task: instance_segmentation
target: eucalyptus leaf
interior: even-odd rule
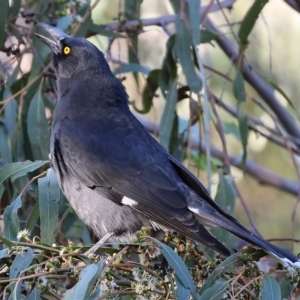
[[[148,75],[150,71],[149,68],[143,66],[137,63],[123,63],[113,71],[114,74],[125,73],[134,72],[138,73],[142,73],[146,75]]]
[[[8,16],[9,5],[9,1],[7,0],[0,0],[0,8],[1,6],[0,13],[0,48],[1,48],[5,41],[6,37],[6,31],[4,30],[6,21]]]
[[[27,118],[27,131],[34,159],[46,159],[48,158],[50,138],[48,128],[43,99],[42,95],[39,89],[33,98],[30,103]]]
[[[21,272],[29,267],[34,257],[34,253],[33,253],[32,249],[28,249],[25,253],[25,251],[18,254],[15,258],[10,268],[10,272],[9,277],[10,279],[14,279],[18,278]],[[21,286],[22,282],[17,281],[16,284],[14,281],[10,286],[10,290],[13,296],[16,295],[20,295]],[[20,298],[17,296],[17,300],[18,299]]]
[[[268,0],[255,0],[246,14],[242,21],[238,34],[238,36],[242,45],[245,46],[248,44],[248,37],[250,34],[255,24],[256,20],[264,7],[268,2]]]
[[[178,15],[175,22],[176,32],[176,40],[175,45],[176,53],[182,68],[184,74],[187,80],[187,82],[191,90],[195,93],[199,93],[202,87],[201,82],[196,73],[193,58],[193,45],[189,30],[187,28],[185,23]]]
[[[224,293],[227,288],[228,288],[229,284],[228,282],[221,278],[217,280],[217,281],[213,286],[206,289],[202,294],[200,299],[203,300],[212,300],[210,299],[219,300],[224,299]]]
[[[54,237],[54,233],[57,226],[59,205],[58,205],[60,197],[60,188],[58,184],[56,176],[53,170],[49,168],[46,176],[38,179],[39,210],[40,214],[41,241],[46,244],[50,245],[55,242]]]
[[[3,181],[9,178],[13,181],[20,177],[24,176],[28,173],[34,171],[39,168],[50,162],[46,161],[35,161],[33,162],[28,160],[24,162],[18,162],[9,164],[0,169],[0,183],[3,183]]]
[[[5,238],[12,241],[16,241],[17,239],[17,235],[20,230],[20,227],[18,215],[18,210],[22,207],[22,203],[21,196],[20,194],[12,203],[5,208],[3,215],[4,224],[4,228],[3,233]]]
[[[232,181],[230,177],[229,176],[225,176],[222,172],[219,172],[219,182],[217,192],[215,199],[216,204],[217,203],[226,211],[231,215],[234,215],[235,211],[235,193],[232,185]],[[212,230],[213,235],[219,240],[225,243],[227,248],[229,249],[233,248],[234,245],[236,241],[236,237],[232,234],[226,230],[222,229],[216,229]]]
[[[170,86],[169,92],[167,95],[166,103],[162,117],[160,122],[159,131],[160,135],[159,136],[159,140],[161,144],[165,149],[169,149],[174,118],[175,117],[177,100],[177,81],[174,81],[174,82],[171,87]]]
[[[84,268],[80,273],[80,281],[71,289],[67,291],[64,299],[67,300],[81,300],[85,299],[90,295],[94,288],[95,283],[99,276],[101,271],[102,271],[104,265],[104,261],[100,260],[96,266],[96,264],[92,264]]]
[[[34,288],[29,295],[27,299],[28,300],[41,300],[41,298],[40,293],[37,288]]]
[[[262,300],[281,300],[281,294],[280,287],[278,283],[275,278],[270,275],[267,274],[264,278],[262,286],[261,296],[262,294]]]
[[[156,240],[154,241],[161,247],[163,256],[164,256],[168,263],[173,269],[175,271],[175,275],[181,283],[184,288],[190,290],[193,297],[196,297],[196,288],[190,273],[187,268],[182,259],[178,255],[178,254],[174,252],[172,248],[171,248],[167,245]]]

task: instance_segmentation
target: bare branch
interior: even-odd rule
[[[245,79],[260,95],[269,106],[274,112],[283,127],[289,134],[294,136],[300,138],[300,131],[298,126],[294,121],[292,117],[284,107],[280,104],[278,100],[274,94],[274,89],[264,81],[252,67],[245,61],[243,63],[242,72]],[[224,52],[233,62],[237,63],[239,58],[239,54],[230,40],[214,25],[212,21],[208,18],[205,25],[208,29],[219,34],[216,41],[221,48]]]
[[[299,187],[297,182],[284,178],[258,165],[248,158],[243,169],[242,157],[235,157],[228,154],[228,158],[231,166],[233,166],[243,170],[250,175],[261,184],[271,186],[283,191],[287,192],[293,195],[297,195],[298,193]],[[138,119],[150,133],[159,133],[158,128],[155,124],[147,120],[136,113],[134,113]],[[224,157],[223,152],[216,148],[211,145],[211,153],[213,157],[223,161]],[[205,151],[206,147],[204,143],[199,144],[193,141],[191,141],[190,145],[192,149]]]

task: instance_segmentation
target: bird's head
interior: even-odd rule
[[[37,26],[44,30],[50,38],[40,34],[35,33],[40,40],[46,44],[53,52],[53,64],[55,69],[56,75],[58,79],[62,78],[66,79],[71,78],[87,70],[90,72],[104,72],[106,75],[111,72],[102,52],[94,45],[85,39],[76,37],[72,37],[55,27],[42,23],[37,23]]]

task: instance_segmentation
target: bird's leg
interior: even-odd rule
[[[88,255],[97,251],[110,237],[114,235],[114,234],[112,231],[111,233],[107,233],[92,247],[87,251],[83,254],[86,256],[88,256]]]

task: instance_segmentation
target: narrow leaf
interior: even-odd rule
[[[245,102],[246,98],[245,86],[244,79],[240,71],[238,69],[236,75],[236,76],[233,83],[233,91],[234,95],[238,101],[239,103],[244,102]]]
[[[201,35],[201,43],[209,43],[216,39],[218,36],[218,34],[208,30],[201,30],[200,33],[201,31],[200,37]]]
[[[229,257],[224,260],[211,274],[207,279],[204,284],[201,288],[200,290],[200,294],[201,294],[206,291],[209,287],[213,286],[217,279],[223,274],[227,272],[230,272],[240,266],[244,265],[244,261],[239,260],[239,257],[240,253],[235,253]]]
[[[231,122],[223,122],[222,125],[223,125],[224,133],[226,134],[230,134],[234,136],[240,141],[241,141],[241,139],[240,132],[238,127],[235,123]]]
[[[37,161],[33,162],[28,160],[24,162],[18,162],[9,164],[0,169],[0,183],[4,183],[2,182],[10,177],[13,182],[16,179],[25,175],[29,172],[35,171],[35,170],[48,163],[50,162],[46,161]]]
[[[18,215],[18,210],[22,207],[22,203],[21,196],[20,194],[11,204],[6,207],[3,214],[4,224],[4,229],[3,231],[4,237],[12,241],[16,241],[17,239],[17,235],[20,230],[20,227]]]
[[[167,93],[166,103],[163,114],[161,118],[159,129],[160,134],[159,136],[159,140],[161,144],[165,149],[169,149],[170,142],[172,130],[176,107],[177,101],[177,81],[174,81],[174,82],[170,88],[168,94]]]
[[[40,293],[37,288],[34,288],[30,294],[29,295],[27,299],[28,300],[41,300]]]
[[[12,162],[11,153],[8,139],[7,132],[2,124],[0,124],[0,153],[3,166],[4,165],[6,165]]]
[[[50,245],[54,243],[54,237],[53,235],[57,225],[58,215],[58,211],[59,207],[58,205],[60,197],[60,188],[58,184],[56,176],[53,170],[50,168],[47,173],[47,175],[43,178],[38,179],[38,187],[39,203],[41,236],[41,241],[46,244]]]
[[[290,295],[294,288],[290,281],[290,280],[287,279],[285,275],[280,282],[281,298],[284,299],[288,299]]]
[[[238,36],[242,45],[245,46],[248,44],[248,37],[250,34],[261,11],[268,1],[269,0],[256,0],[247,12],[241,24],[238,34]]]
[[[152,101],[156,91],[157,91],[159,84],[159,79],[161,72],[161,70],[157,69],[153,69],[149,74],[147,78],[145,87],[142,94],[143,105],[143,109],[140,110],[133,104],[135,110],[142,114],[148,113],[150,110],[152,106]]]
[[[0,234],[0,241],[8,247],[10,247],[14,246],[14,243],[13,243],[9,240],[4,237],[4,236]]]
[[[101,260],[97,265],[93,264],[90,265],[83,269],[80,273],[80,281],[71,289],[67,291],[64,299],[67,300],[77,300],[86,299],[86,297],[90,296],[90,295],[94,288],[95,283],[100,274],[101,271],[103,267],[103,261]]]
[[[264,278],[262,288],[261,294],[262,296],[262,300],[280,300],[281,298],[281,294],[280,287],[278,283],[275,278],[267,274]]]
[[[10,272],[9,277],[11,279],[15,279],[19,277],[21,271],[22,271],[29,267],[34,257],[33,251],[29,248],[26,252],[22,252],[17,255],[12,264],[10,268]],[[21,282],[17,282],[17,283],[15,283],[10,284],[10,290],[13,295],[19,295],[21,288]],[[18,296],[17,299],[21,299]],[[16,285],[16,284],[17,284],[17,288]]]
[[[50,141],[48,128],[44,105],[42,96],[40,88],[37,92],[31,101],[30,104],[27,117],[27,131],[34,159],[47,159],[49,151],[49,141]]]
[[[57,24],[56,27],[63,31],[67,31],[66,30],[72,22],[73,21],[73,17],[70,15],[66,15],[57,20]]]
[[[229,285],[224,279],[220,278],[213,286],[205,290],[202,294],[200,299],[203,300],[209,300],[213,299],[215,300],[219,300],[223,299],[225,290],[226,290]]]
[[[40,215],[39,210],[39,203],[37,200],[28,219],[26,223],[25,228],[30,232],[32,231],[34,227],[37,222]]]
[[[248,134],[248,130],[249,132],[248,125],[248,116],[240,112],[240,109],[238,109],[238,117],[239,127],[241,138],[243,149],[243,158],[242,160],[244,165],[247,157],[247,152]]]
[[[191,294],[191,290],[190,289],[185,287],[176,275],[175,277],[177,289],[178,299],[186,300],[190,299]]]
[[[6,37],[6,33],[5,29],[7,17],[8,17],[9,1],[7,0],[0,0],[0,29],[1,27],[0,34],[0,48],[2,47],[5,41]]]
[[[199,0],[188,0],[189,18],[189,20],[191,28],[193,40],[195,45],[198,45],[200,42],[200,18],[201,20],[200,11],[200,4]]]
[[[175,276],[177,276],[180,281],[185,288],[190,290],[193,296],[195,297],[196,292],[196,288],[193,281],[192,277],[182,259],[174,252],[172,248],[171,248],[165,244],[155,240],[155,241],[162,249],[162,251],[163,255],[169,264],[173,269],[175,272]]]
[[[89,35],[90,36],[94,34],[97,34],[111,38],[128,38],[127,36],[122,34],[118,32],[111,31],[106,29],[105,26],[101,25],[91,24],[88,28],[90,32]]]
[[[115,69],[114,70],[113,72],[115,75],[120,73],[124,73],[133,72],[142,73],[146,75],[148,75],[150,71],[149,68],[143,66],[137,63],[126,63],[122,64]]]
[[[4,122],[7,134],[10,136],[14,131],[16,127],[17,121],[17,110],[18,108],[17,103],[15,99],[12,99],[5,107],[4,111],[5,113],[5,117]],[[6,99],[12,96],[12,95],[10,91],[11,90],[5,89],[4,94],[4,99]]]
[[[222,172],[219,172],[219,183],[217,193],[215,199],[216,203],[217,203],[225,210],[229,213],[229,214],[234,215],[235,211],[235,195],[230,178],[228,176],[224,176]],[[214,236],[219,240],[220,240],[226,244],[227,248],[231,249],[234,245],[236,240],[236,237],[227,231],[223,229],[214,229],[216,230],[212,230]]]
[[[190,88],[194,93],[199,93],[202,87],[200,80],[196,74],[193,59],[193,46],[192,39],[184,21],[179,18],[179,16],[175,20],[176,32],[176,38],[175,47],[177,56],[179,60],[188,84]]]

